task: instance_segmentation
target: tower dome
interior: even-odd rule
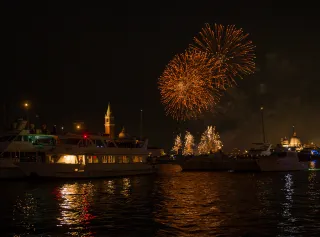
[[[299,138],[297,136],[296,132],[294,132],[293,135],[290,140],[289,146],[292,147],[299,147],[301,146],[301,142]]]
[[[118,136],[119,136],[119,139],[125,139],[130,137],[131,136],[127,133],[126,132],[124,127],[123,127],[121,132],[120,132]]]

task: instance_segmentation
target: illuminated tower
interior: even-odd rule
[[[108,105],[108,107],[105,117],[105,134],[108,134],[110,138],[114,138],[114,137],[115,132],[114,134],[115,129],[114,131],[115,126],[114,121],[114,116],[113,118],[110,106],[110,102]]]

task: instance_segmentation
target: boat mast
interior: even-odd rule
[[[140,140],[142,140],[143,134],[143,111],[141,108],[140,113]]]
[[[293,133],[293,137],[295,133],[295,125],[292,125]]]
[[[3,122],[4,130],[6,130],[6,104],[4,101],[3,106]]]
[[[262,127],[263,139],[263,143],[266,143],[265,135],[264,120],[264,113],[263,112],[264,108],[265,107],[261,106],[260,111],[261,111],[261,115]]]

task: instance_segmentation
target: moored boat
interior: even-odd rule
[[[146,174],[150,174],[156,171],[154,164],[148,162],[147,158],[149,154],[147,149],[148,139],[141,141],[133,138],[113,139],[102,135],[86,134],[49,135],[45,134],[30,134],[29,130],[22,129],[22,130],[7,137],[9,137],[2,145],[6,144],[6,148],[1,152],[2,160],[0,167],[1,178],[8,178],[12,177],[17,178],[15,174],[18,170],[19,177],[27,177],[34,176],[52,178],[89,178],[122,176]]]
[[[277,153],[273,153],[272,155],[264,157],[260,157],[257,159],[257,163],[259,166],[261,171],[265,172],[266,171],[297,171],[308,170],[309,168],[309,162],[306,162],[300,161],[297,152],[293,151],[284,151],[286,152]]]

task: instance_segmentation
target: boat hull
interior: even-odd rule
[[[215,157],[207,156],[203,157],[199,156],[201,157],[195,157],[188,159],[183,162],[179,163],[183,171],[224,171],[247,172],[253,172],[260,171],[260,169],[256,162],[256,160],[252,159],[237,159],[226,157]]]
[[[237,159],[233,162],[233,166],[232,170],[236,172],[257,172],[261,171],[256,159]]]
[[[183,163],[180,163],[180,165],[182,169],[182,171],[226,171],[231,170],[233,166],[232,162],[228,161],[223,161],[205,160],[201,160],[201,161],[194,159],[196,160],[189,160]]]
[[[156,168],[148,164],[88,164],[84,166],[77,164],[58,164],[36,163],[29,163],[19,163],[18,166],[23,172],[27,177],[34,177],[57,178],[96,178],[115,177],[119,177],[135,175],[140,175],[151,174],[156,172]]]
[[[1,159],[0,162],[0,179],[17,179],[24,178],[25,176],[25,175],[21,170],[21,169],[14,164],[12,160],[8,158],[9,159]]]
[[[281,171],[299,171],[308,170],[309,168],[309,162],[304,162],[300,161],[296,152],[287,152],[284,156],[280,156],[277,154],[266,157],[260,157],[257,161],[260,168],[262,172]]]

